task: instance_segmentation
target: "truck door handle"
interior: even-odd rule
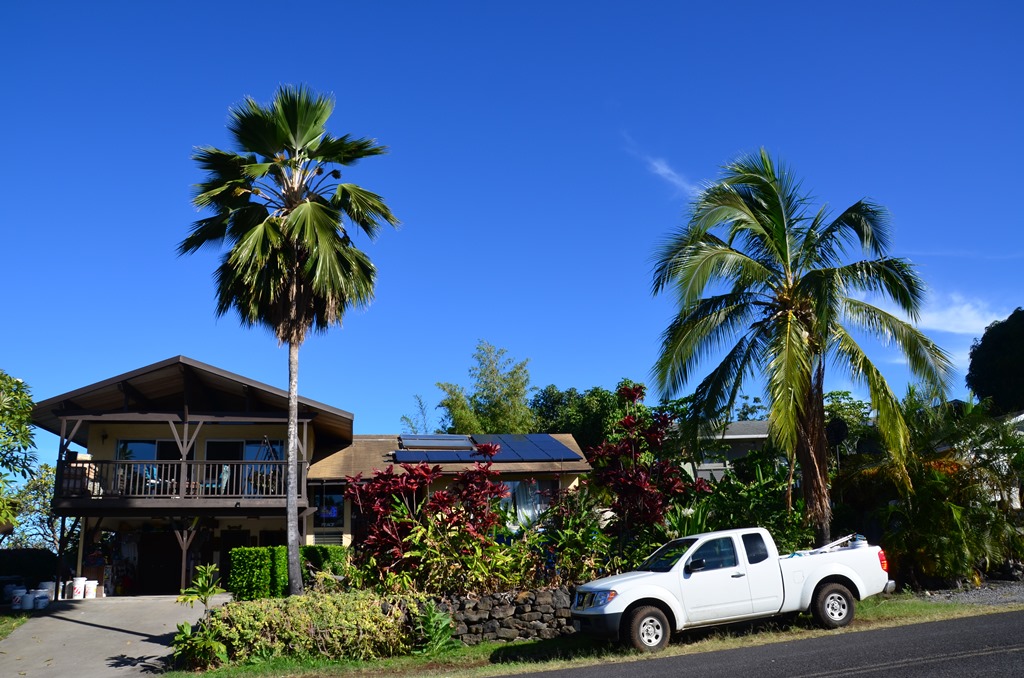
[[[735,573],[731,575],[731,578],[741,578],[745,576],[745,574],[743,573]]]

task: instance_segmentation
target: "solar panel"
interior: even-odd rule
[[[404,435],[399,438],[404,449],[443,450],[474,450],[474,444],[468,436],[462,435]]]
[[[471,463],[477,461],[484,462],[486,458],[474,453],[473,440],[478,444],[493,443],[500,445],[500,451],[491,459],[495,464],[527,462],[531,463],[548,462],[579,461],[581,456],[548,434],[481,434],[472,437],[453,435],[401,436],[404,449],[395,451],[395,461],[399,463]]]

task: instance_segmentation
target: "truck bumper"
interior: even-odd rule
[[[573,625],[576,631],[590,635],[613,638],[618,640],[620,623],[622,614],[616,613],[595,615],[581,614],[573,612],[572,617]]]
[[[896,589],[896,583],[892,580],[888,580],[886,584],[884,589],[884,593],[889,594],[893,593]]]

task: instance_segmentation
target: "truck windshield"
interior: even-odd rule
[[[667,572],[679,561],[697,540],[693,538],[685,538],[668,542],[657,550],[635,569],[639,571]]]

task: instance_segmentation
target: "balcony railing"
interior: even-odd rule
[[[286,462],[272,461],[121,461],[66,461],[58,465],[55,494],[57,499],[150,498],[245,498],[273,499],[286,497],[285,476]],[[307,462],[298,462],[297,467],[298,498],[304,498],[305,493]]]

